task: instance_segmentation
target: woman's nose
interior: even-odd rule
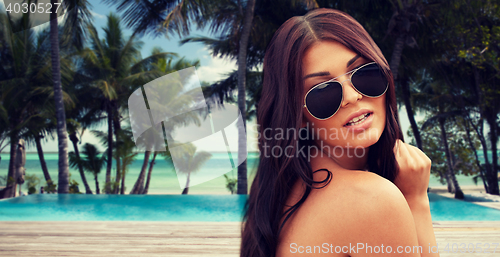
[[[341,82],[343,89],[343,99],[340,107],[344,107],[348,105],[348,104],[352,104],[356,102],[360,99],[362,98],[362,96],[354,87],[350,79],[347,79]]]

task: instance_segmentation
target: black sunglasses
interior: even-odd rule
[[[361,66],[347,73],[342,75],[343,76],[350,73],[350,78],[340,82],[336,80],[338,77],[332,79],[313,86],[306,94],[304,100],[304,106],[312,116],[318,119],[323,120],[327,119],[333,116],[339,109],[343,100],[343,90],[342,83],[348,80],[350,80],[356,91],[365,96],[375,98],[383,95],[388,88],[388,81],[379,66],[374,61]]]

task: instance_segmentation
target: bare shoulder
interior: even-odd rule
[[[356,244],[360,243],[366,245],[407,246],[418,245],[417,235],[411,211],[403,195],[394,183],[374,173],[362,171],[350,171],[335,172],[337,179],[321,193],[317,195],[326,203],[328,198],[336,197],[339,199],[325,206],[325,211],[321,215],[324,220],[330,220],[326,224],[325,231],[335,231],[335,233],[327,233],[328,237],[344,244]],[[335,213],[335,220],[327,213]]]
[[[309,196],[286,226],[279,248],[280,256],[287,256],[289,245],[316,245],[326,243],[340,246],[361,244],[366,245],[383,245],[392,247],[418,245],[415,226],[411,212],[401,192],[393,183],[378,175],[370,172],[346,170],[335,170],[331,181],[325,188],[312,190]],[[349,256],[368,256],[351,252]],[[420,256],[410,254],[407,256]]]
[[[317,198],[316,201],[326,203],[330,202],[332,204],[327,204],[324,208],[330,208],[340,215],[347,214],[352,217],[360,218],[366,215],[371,214],[370,212],[382,213],[388,209],[396,208],[399,210],[406,210],[411,213],[403,195],[394,183],[372,172],[345,170],[339,170],[333,173],[333,178],[330,184],[322,190],[315,190],[313,198]],[[355,216],[360,214],[360,217]]]

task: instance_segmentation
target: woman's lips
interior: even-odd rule
[[[367,117],[361,122],[355,125],[345,125],[343,126],[349,130],[352,130],[356,132],[359,131],[363,131],[370,127],[373,121],[373,119],[374,113],[369,113],[371,114]]]
[[[352,120],[359,116],[364,115],[368,113],[372,113],[374,112],[368,109],[361,109],[357,111],[350,114],[347,118],[344,123],[344,127],[345,126]]]

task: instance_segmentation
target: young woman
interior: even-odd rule
[[[403,137],[398,121],[394,84],[388,64],[378,47],[360,24],[347,14],[332,9],[316,9],[303,16],[291,18],[278,29],[267,49],[264,62],[262,97],[258,105],[258,113],[260,161],[255,179],[252,184],[242,231],[241,256],[344,256],[383,256],[396,253],[396,256],[438,256],[426,189],[428,184],[431,160],[419,149],[402,142]]]

